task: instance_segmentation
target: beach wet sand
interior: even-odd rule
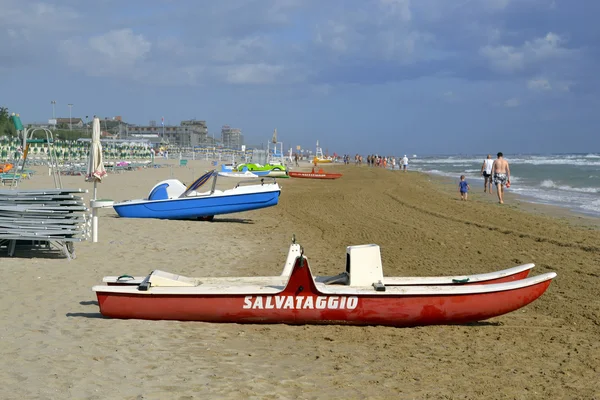
[[[472,189],[468,202],[461,202],[457,191],[423,174],[351,166],[323,166],[345,174],[337,180],[282,179],[280,205],[266,209],[215,217],[215,222],[120,219],[112,209],[100,210],[99,243],[88,242],[75,244],[77,259],[70,261],[50,253],[19,251],[15,258],[0,257],[5,286],[0,294],[1,338],[0,398],[165,399],[217,398],[254,399],[386,398],[479,399],[600,398],[600,289],[600,230],[529,212],[510,205],[498,206],[486,195]],[[293,234],[304,248],[314,274],[337,274],[345,268],[345,246],[370,243],[381,245],[384,274],[391,276],[424,276],[488,272],[530,262],[537,264],[530,275],[553,271],[559,273],[545,294],[533,303],[512,313],[475,324],[410,328],[215,324],[197,322],[118,320],[101,317],[92,288],[106,275],[145,275],[155,268],[189,276],[230,276],[279,275]],[[117,200],[145,197],[154,184],[173,175],[187,184],[209,167],[207,162],[191,161],[188,167],[147,169],[108,176],[98,187],[99,197]],[[23,188],[52,187],[51,179],[41,173],[23,184]],[[62,177],[64,188],[93,188],[79,177]],[[219,186],[228,187],[237,181],[222,179]]]

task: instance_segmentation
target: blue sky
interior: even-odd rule
[[[239,0],[214,1],[200,0],[56,1],[2,0],[0,14],[0,104],[20,113],[25,122],[45,121],[52,116],[51,100],[56,100],[56,117],[68,117],[68,103],[73,103],[73,117],[122,115],[126,122],[141,124],[164,117],[171,125],[190,118],[206,119],[210,133],[218,133],[224,123],[242,129],[249,143],[266,143],[275,127],[284,144],[313,149],[316,141],[331,152],[403,154],[517,152],[600,152],[600,84],[597,76],[600,57],[599,1],[587,0]]]

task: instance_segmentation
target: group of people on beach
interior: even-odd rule
[[[392,156],[380,156],[375,154],[373,155],[367,155],[367,164],[371,167],[379,167],[384,168],[391,167],[391,169],[395,169],[397,164],[399,169],[403,168],[404,171],[406,171],[408,167],[408,159],[406,155],[403,157],[396,160],[396,158]],[[362,156],[356,156],[360,157],[360,161],[362,164]]]
[[[510,187],[510,169],[508,161],[503,156],[503,152],[497,152],[497,160],[492,160],[492,156],[488,154],[481,167],[481,174],[484,178],[484,191],[493,195],[492,184],[496,186],[497,194],[500,204],[504,204],[504,187]],[[461,200],[466,201],[468,197],[468,193],[470,187],[464,175],[460,175],[459,190],[461,196]]]

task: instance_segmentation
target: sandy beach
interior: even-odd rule
[[[352,166],[323,166],[343,173],[341,180],[281,179],[282,192],[279,205],[267,209],[216,217],[214,222],[120,219],[112,209],[100,210],[99,243],[76,243],[76,260],[68,261],[58,253],[20,252],[9,259],[3,249],[0,260],[5,286],[0,294],[1,338],[0,399],[320,399],[325,398],[372,399],[600,399],[600,232],[597,220],[553,215],[550,208],[523,206],[510,195],[504,207],[474,187],[467,202],[461,202],[456,187],[422,174]],[[381,246],[384,274],[392,276],[423,276],[486,272],[531,262],[536,264],[531,275],[554,271],[559,274],[543,297],[519,311],[476,324],[411,328],[214,324],[190,322],[118,320],[101,317],[92,288],[106,275],[146,275],[155,268],[189,276],[243,276],[280,274],[293,233],[303,246],[315,274],[337,274],[343,270],[347,245],[374,243]],[[145,169],[110,175],[98,186],[99,197],[120,200],[144,197],[155,183],[172,175],[187,183],[211,167],[207,161],[190,161],[187,167]],[[52,187],[52,180],[41,168],[36,176],[23,182],[22,189]],[[62,176],[63,187],[93,189],[81,176]],[[220,186],[230,186],[237,181],[222,179]]]

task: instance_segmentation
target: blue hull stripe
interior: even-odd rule
[[[121,204],[115,204],[113,207],[120,217],[129,218],[186,219],[194,219],[200,217],[205,217],[223,214],[234,213],[252,210],[274,206],[278,204],[280,191],[271,191],[273,192],[254,193],[215,197],[190,197],[167,200],[151,201],[129,204],[125,203]]]

